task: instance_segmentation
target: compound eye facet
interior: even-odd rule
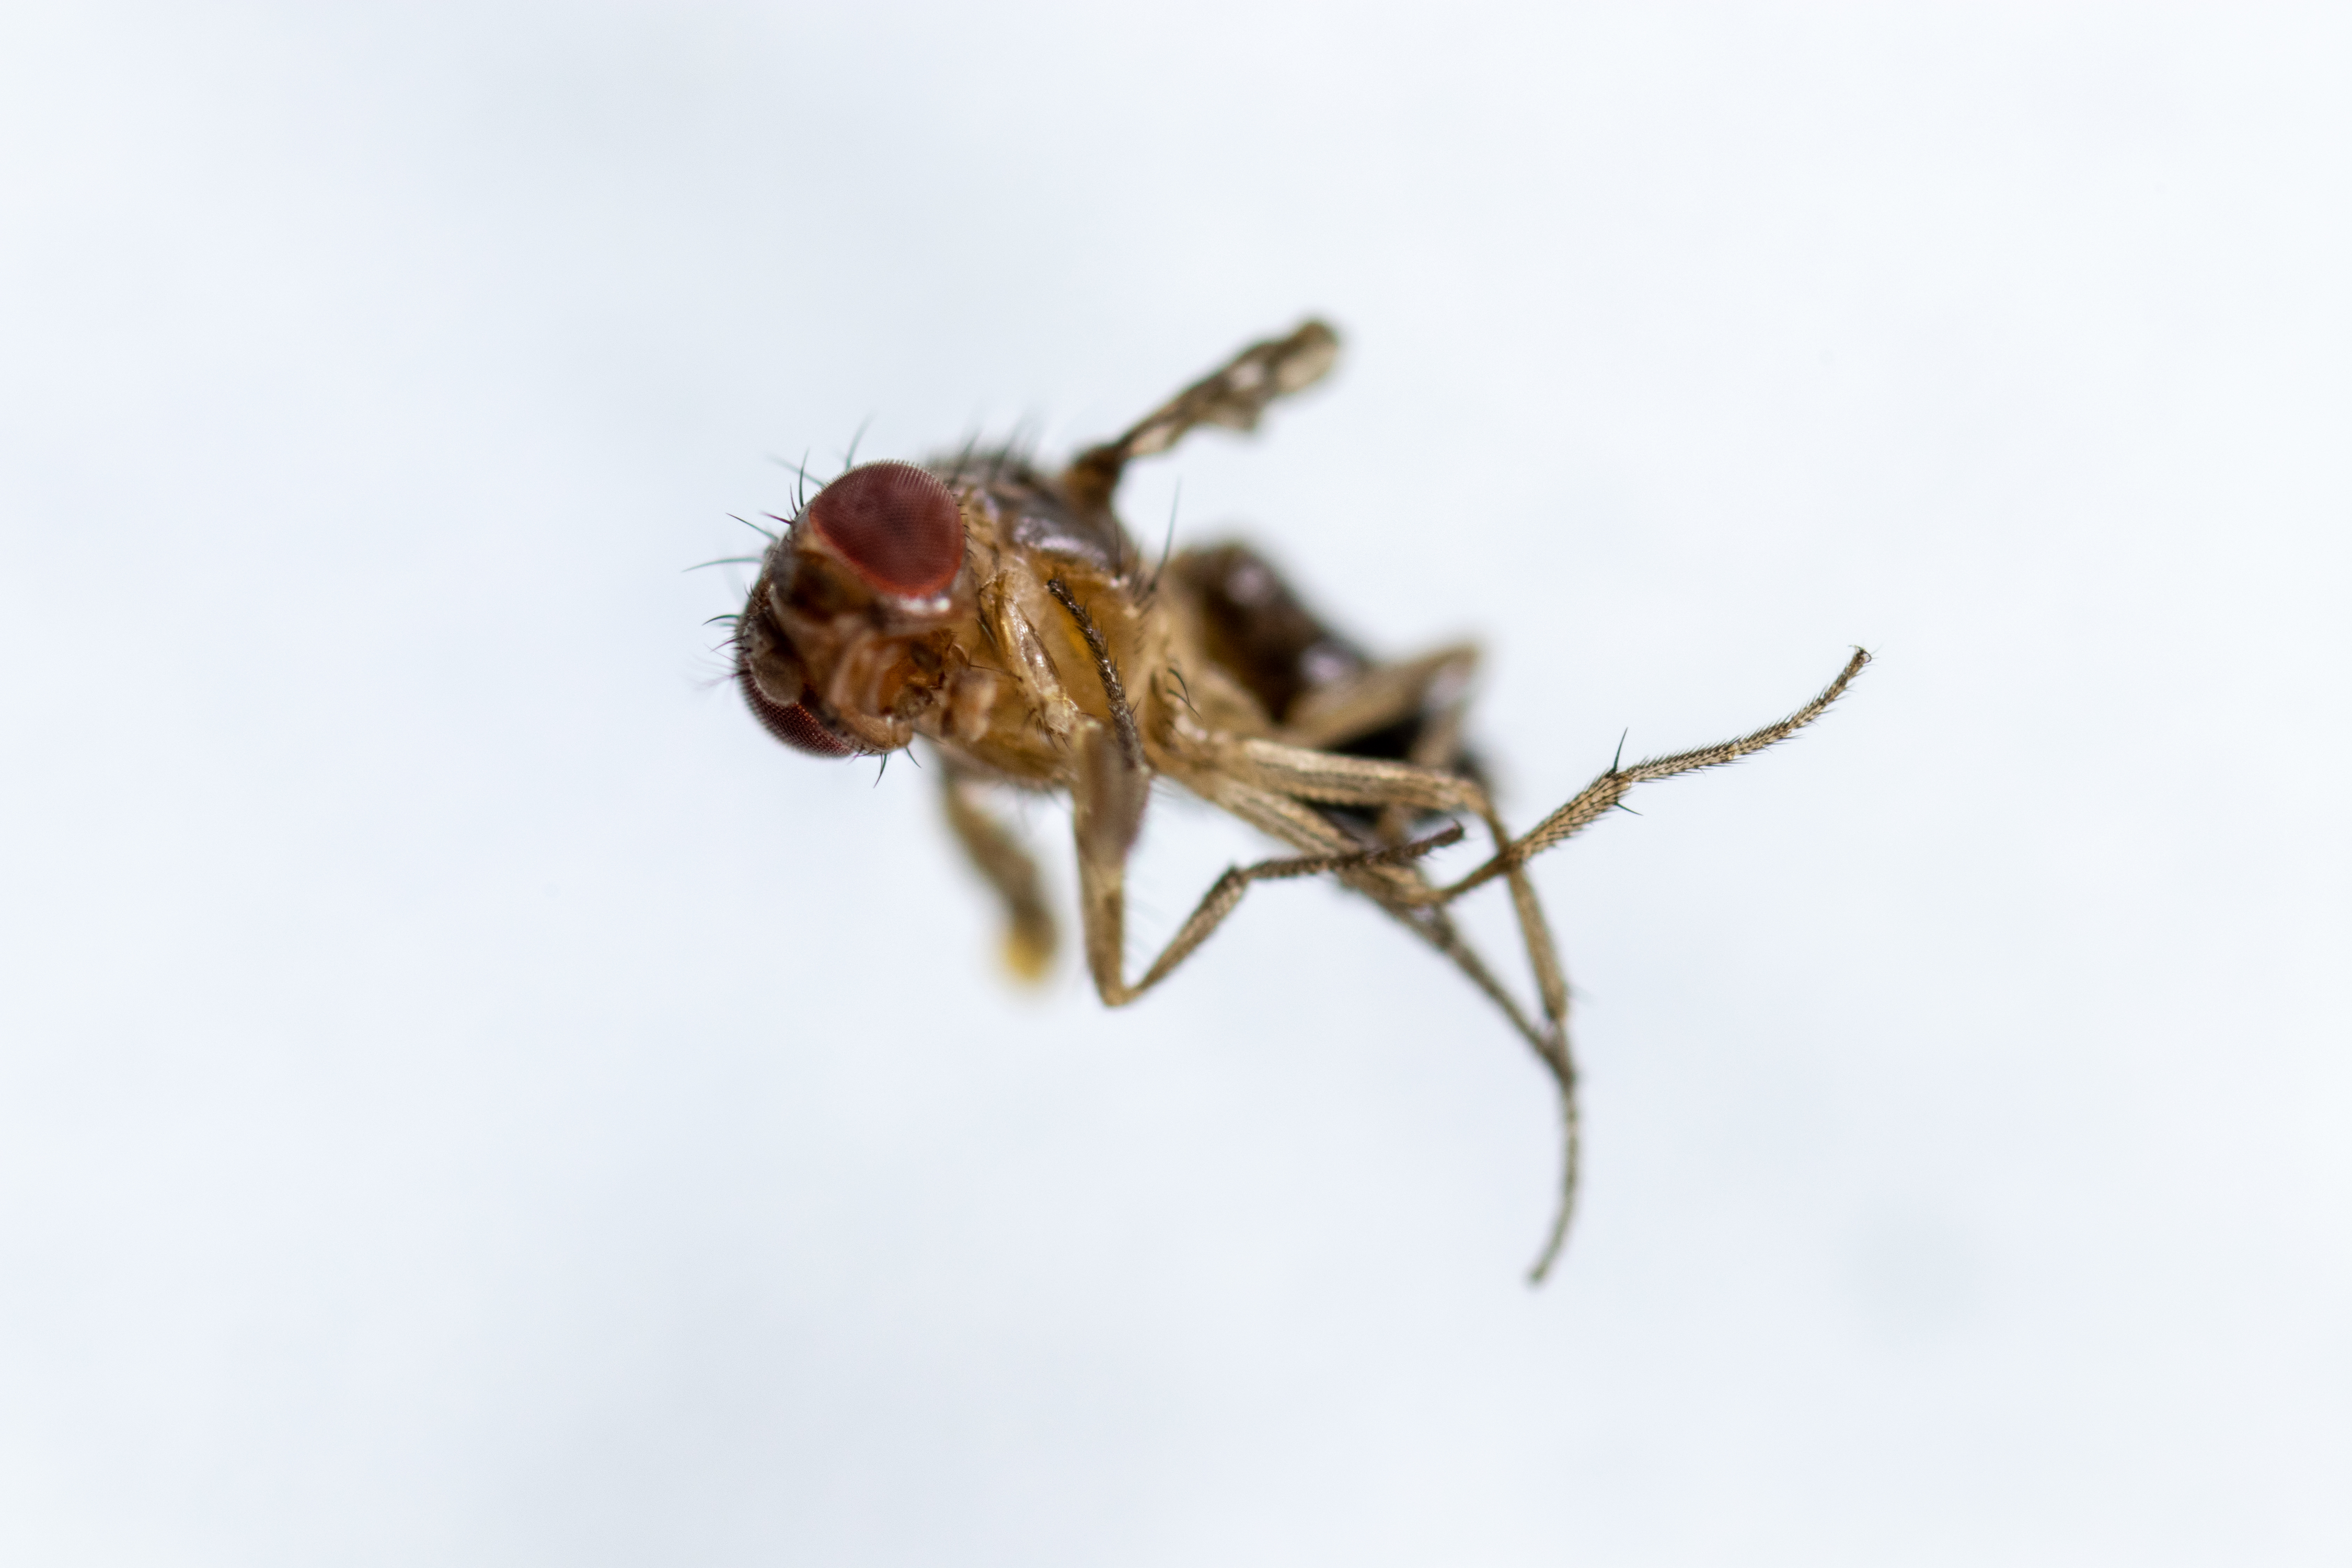
[[[793,749],[819,756],[845,757],[856,754],[857,746],[835,732],[801,700],[784,706],[770,700],[759,689],[748,664],[738,664],[738,681],[748,705],[772,737]]]
[[[805,520],[872,587],[901,596],[921,598],[943,593],[953,581],[963,559],[965,542],[961,517],[953,494],[942,481],[921,468],[900,462],[878,462],[855,468],[826,485],[809,504]]]

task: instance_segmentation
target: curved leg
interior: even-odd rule
[[[1125,976],[1124,873],[1147,795],[1140,772],[1130,769],[1113,733],[1097,724],[1085,733],[1074,798],[1083,931],[1089,968],[1101,999],[1109,1006],[1129,1005],[1170,976],[1233,913],[1252,883],[1332,873],[1365,875],[1376,868],[1398,868],[1462,838],[1458,824],[1411,843],[1363,848],[1351,846],[1229,868],[1213,885],[1186,921],[1138,980],[1129,984]]]
[[[1557,1258],[1573,1213],[1580,1170],[1580,1127],[1577,1094],[1578,1078],[1566,1025],[1564,986],[1559,1010],[1550,1010],[1538,1026],[1458,931],[1446,910],[1428,901],[1433,889],[1413,866],[1366,866],[1339,869],[1339,879],[1373,900],[1391,917],[1450,960],[1525,1040],[1553,1079],[1561,1104],[1562,1139],[1559,1189],[1548,1237],[1530,1271],[1530,1283],[1540,1283]],[[1273,836],[1303,847],[1330,850],[1348,842],[1328,819],[1292,797],[1258,789],[1224,775],[1210,775],[1197,782],[1201,793],[1232,813]],[[1550,935],[1531,899],[1521,910],[1522,930],[1529,946],[1551,957]]]
[[[1204,424],[1252,431],[1268,403],[1312,384],[1326,374],[1337,356],[1338,336],[1327,324],[1311,319],[1286,336],[1252,344],[1222,367],[1186,388],[1114,440],[1082,451],[1062,477],[1064,494],[1078,510],[1091,510],[1108,504],[1129,459],[1166,451],[1190,430]]]
[[[1433,888],[1419,878],[1349,879],[1406,926],[1447,953],[1508,1017],[1551,1071],[1561,1096],[1564,1149],[1562,1184],[1555,1221],[1530,1276],[1540,1283],[1564,1242],[1577,1188],[1580,1138],[1574,1066],[1566,1027],[1566,989],[1554,942],[1525,869],[1528,860],[1572,836],[1619,802],[1634,784],[1729,763],[1777,743],[1810,723],[1837,700],[1870,658],[1859,648],[1840,674],[1811,701],[1780,721],[1736,740],[1610,770],[1520,839],[1510,839],[1476,783],[1431,767],[1341,756],[1258,741],[1237,742],[1219,760],[1235,779],[1274,793],[1302,817],[1313,813],[1290,802],[1320,801],[1418,810],[1460,810],[1479,815],[1496,837],[1496,852],[1486,864],[1453,884]],[[1461,895],[1498,878],[1507,880],[1543,1003],[1547,1026],[1538,1031],[1454,933],[1444,910]],[[1238,803],[1220,802],[1249,816]]]

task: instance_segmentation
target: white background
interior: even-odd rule
[[[37,1564],[2342,1563],[2352,1548],[2352,1037],[2346,1028],[2352,32],[2332,6],[46,6],[19,0],[0,45],[0,1560]],[[1112,1016],[1066,963],[1042,997],[995,973],[992,911],[943,839],[925,773],[787,753],[740,711],[715,652],[741,514],[790,510],[782,458],[923,454],[1026,419],[1050,451],[1108,431],[1236,346],[1313,309],[1349,334],[1340,372],[1249,442],[1211,434],[1130,486],[1137,531],[1247,530],[1341,623],[1388,652],[1474,633],[1490,651],[1476,731],[1523,823],[1628,753],[1712,741],[1785,712],[1864,643],[1880,660],[1815,731],[1738,769],[1656,786],[1541,867],[1577,989],[1591,1140],[1586,1205],[1556,1282],[1524,1288],[1554,1172],[1552,1110],[1538,1069],[1456,976],[1331,889],[1267,888],[1165,993]],[[1138,874],[1145,919],[1163,931],[1249,836],[1168,800]]]

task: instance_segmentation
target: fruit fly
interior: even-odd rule
[[[1253,344],[1113,438],[1052,472],[1016,449],[972,450],[920,465],[882,460],[852,467],[809,496],[766,550],[733,637],[736,679],[749,707],[775,740],[819,757],[886,756],[921,737],[935,754],[952,833],[1003,905],[1007,961],[1022,975],[1041,975],[1055,947],[1055,926],[1033,859],[984,799],[992,784],[1066,794],[1072,802],[1085,960],[1103,1002],[1125,1006],[1167,980],[1261,881],[1325,876],[1362,895],[1456,966],[1531,1048],[1556,1089],[1562,1126],[1562,1173],[1551,1224],[1530,1275],[1539,1282],[1559,1255],[1576,1201],[1580,1119],[1563,972],[1527,865],[1609,812],[1636,784],[1730,763],[1787,738],[1827,710],[1868,661],[1859,649],[1828,686],[1790,715],[1737,740],[1611,768],[1524,835],[1507,831],[1464,740],[1465,693],[1478,651],[1465,643],[1401,660],[1380,660],[1318,618],[1249,544],[1228,542],[1146,562],[1112,509],[1127,464],[1168,450],[1196,426],[1254,430],[1267,405],[1321,379],[1339,349],[1331,328],[1311,320],[1285,336]],[[1140,974],[1127,963],[1125,870],[1156,778],[1169,780],[1268,835],[1290,853],[1227,869]],[[1496,881],[1506,889],[1533,979],[1535,1007],[1525,1007],[1465,938],[1450,912],[1455,900]],[[1468,820],[1491,841],[1485,860],[1455,880],[1434,880],[1423,858],[1464,837]]]

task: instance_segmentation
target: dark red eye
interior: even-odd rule
[[[945,484],[925,470],[899,462],[878,462],[853,468],[830,483],[810,502],[805,518],[817,533],[876,589],[908,597],[928,597],[943,592],[954,579],[964,554],[964,531],[955,498]]]
[[[779,742],[805,752],[826,757],[845,757],[856,753],[856,744],[838,735],[815,716],[803,701],[782,706],[771,700],[757,689],[748,664],[738,664],[738,682],[748,704],[767,731]]]

